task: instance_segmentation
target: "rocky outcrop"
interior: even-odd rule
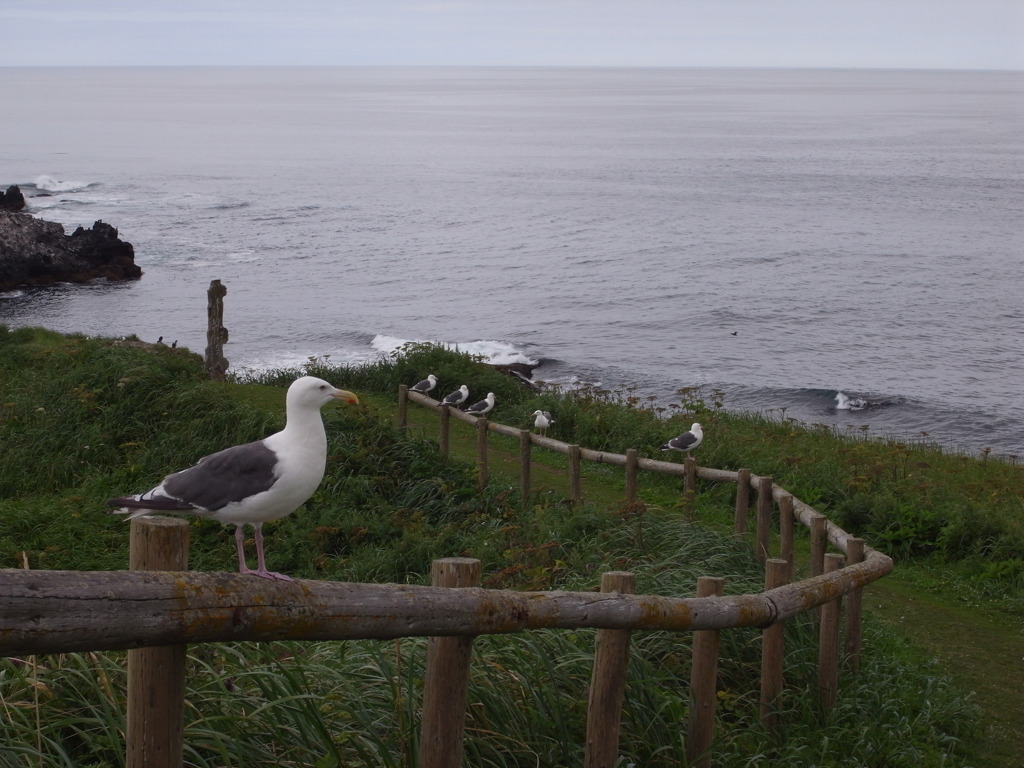
[[[0,210],[6,210],[15,212],[20,211],[25,207],[25,199],[23,194],[17,185],[12,185],[4,192],[0,190]]]
[[[44,286],[59,282],[83,283],[100,278],[111,280],[138,279],[143,271],[135,264],[132,244],[120,240],[116,228],[97,220],[91,228],[78,227],[70,236],[66,234],[62,225],[37,219],[29,215],[0,209],[0,292],[24,286]]]

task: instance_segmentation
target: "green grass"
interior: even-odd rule
[[[680,513],[678,478],[642,477],[640,505],[623,506],[621,471],[603,465],[586,468],[584,506],[565,502],[564,458],[535,451],[535,493],[526,505],[518,497],[513,441],[492,443],[491,484],[484,494],[476,490],[472,429],[456,423],[452,461],[441,461],[432,438],[437,418],[414,406],[406,435],[393,427],[396,384],[414,382],[429,371],[455,386],[464,379],[474,391],[500,391],[498,421],[525,425],[537,406],[570,414],[552,435],[588,446],[599,433],[607,451],[655,445],[678,429],[665,414],[713,425],[701,454],[702,463],[769,473],[800,497],[836,514],[853,494],[879,491],[875,507],[901,492],[901,472],[870,470],[894,447],[755,418],[743,420],[689,397],[663,414],[625,393],[535,393],[469,358],[434,348],[414,348],[367,369],[331,368],[312,360],[308,370],[359,393],[365,405],[324,409],[331,454],[323,486],[299,513],[266,527],[269,566],[303,577],[425,583],[432,558],[465,555],[481,558],[486,586],[523,589],[594,589],[603,570],[632,570],[641,592],[690,596],[700,574],[726,575],[729,594],[758,590],[762,577],[750,546],[728,535],[732,487],[702,483],[692,518]],[[104,511],[107,496],[146,489],[168,471],[228,444],[263,437],[282,421],[283,387],[297,372],[287,370],[224,385],[206,382],[198,360],[184,351],[116,345],[104,340],[0,328],[0,439],[6,451],[0,474],[0,566],[113,570],[127,566],[127,525]],[[186,738],[192,765],[413,765],[423,669],[422,639],[392,642],[219,645],[192,647]],[[814,705],[816,651],[809,616],[787,622],[787,686],[783,733],[764,733],[757,722],[758,632],[724,632],[715,765],[967,765],[966,752],[978,732],[974,708],[929,657],[906,648],[886,624],[868,621],[861,674],[844,678],[838,707],[826,714]],[[477,639],[467,727],[467,763],[475,765],[579,765],[593,632],[540,632]],[[123,654],[55,655],[0,664],[0,743],[0,765],[121,765],[124,682]],[[623,730],[623,764],[681,765],[688,701],[689,635],[635,633]],[[1002,608],[1017,575],[970,570],[985,551],[976,541],[959,560],[951,549],[923,548],[960,574],[958,589]],[[994,497],[1011,510],[992,541],[1015,536],[1010,476],[994,461],[980,468],[954,457],[949,468],[934,457],[935,466],[987,484],[971,503],[988,513]],[[194,521],[190,562],[195,569],[234,570],[231,532],[212,522]],[[917,546],[897,555],[920,559]]]

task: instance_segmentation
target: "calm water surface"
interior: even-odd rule
[[[0,97],[11,117],[0,139],[0,185],[21,184],[33,214],[73,227],[103,219],[133,244],[145,277],[131,284],[58,287],[0,297],[0,322],[106,335],[163,336],[200,352],[205,347],[205,290],[213,278],[227,284],[228,356],[235,368],[284,365],[327,354],[340,361],[369,360],[407,339],[464,344],[497,358],[538,361],[537,379],[634,386],[668,404],[681,386],[723,390],[727,408],[760,410],[882,435],[929,438],[960,450],[1015,454],[1024,452],[1024,233],[1024,74],[991,72],[462,68],[0,69]],[[860,411],[835,411],[839,391],[872,404]]]

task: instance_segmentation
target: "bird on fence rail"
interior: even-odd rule
[[[464,412],[477,416],[482,416],[493,410],[495,403],[495,396],[493,392],[489,392],[484,400],[482,400],[466,408]]]
[[[326,466],[327,438],[320,412],[321,407],[334,400],[358,405],[358,397],[349,391],[338,389],[318,378],[306,376],[296,380],[289,386],[286,396],[286,423],[284,429],[262,440],[234,446],[202,458],[192,467],[166,476],[160,484],[145,493],[111,499],[107,506],[118,507],[113,513],[127,515],[127,519],[161,513],[192,514],[236,526],[235,537],[240,572],[271,579],[292,580],[288,576],[266,570],[262,524],[288,515],[310,498],[322,480]],[[247,523],[254,528],[258,567],[253,571],[247,566],[244,550],[244,527]]]
[[[550,425],[556,422],[549,411],[535,410],[532,415],[535,416],[534,423],[534,427],[538,429],[541,433],[546,435],[546,432]]]
[[[420,381],[411,387],[411,391],[417,392],[422,394],[426,394],[434,389],[437,383],[436,377],[432,374],[428,374],[427,378]]]
[[[467,400],[469,395],[468,387],[465,385],[461,385],[459,389],[454,391],[446,396],[442,401],[443,405],[457,406]]]
[[[676,450],[686,452],[687,456],[691,455],[693,450],[697,448],[701,443],[704,435],[700,423],[693,423],[689,431],[683,433],[673,438],[659,448],[663,451]]]

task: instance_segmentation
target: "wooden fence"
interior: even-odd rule
[[[588,702],[584,766],[588,768],[611,768],[618,757],[618,738],[631,633],[646,630],[693,632],[690,715],[686,744],[690,765],[711,766],[720,631],[751,626],[762,629],[761,720],[770,727],[779,724],[776,704],[784,683],[782,622],[802,612],[819,609],[818,692],[823,706],[832,706],[838,694],[838,672],[842,658],[855,670],[859,660],[861,588],[892,571],[892,559],[870,548],[767,479],[745,471],[729,472],[698,467],[691,460],[683,465],[588,450],[481,419],[477,423],[486,455],[486,433],[493,431],[519,438],[525,466],[532,444],[569,454],[571,468],[586,460],[683,475],[692,494],[697,478],[737,483],[735,531],[746,533],[751,489],[757,494],[756,549],[766,568],[766,590],[758,594],[724,595],[722,578],[702,577],[690,599],[635,594],[633,575],[616,571],[602,575],[599,592],[523,592],[480,588],[480,561],[461,557],[434,561],[430,586],[309,581],[271,582],[235,573],[187,572],[188,523],[172,518],[141,518],[131,521],[131,570],[110,572],[0,570],[0,656],[129,649],[126,751],[128,768],[176,768],[182,765],[186,645],[194,643],[237,641],[382,639],[429,636],[423,695],[419,759],[420,768],[440,768],[460,765],[473,636],[543,629],[598,629]],[[809,528],[811,578],[792,583],[795,521]],[[447,450],[447,417],[474,419],[402,387],[398,420],[404,425],[408,399],[437,408],[442,418],[442,450]],[[778,509],[778,557],[772,556],[774,510]],[[579,499],[579,471],[570,472],[570,492]],[[528,466],[523,471],[523,490],[529,493]]]

